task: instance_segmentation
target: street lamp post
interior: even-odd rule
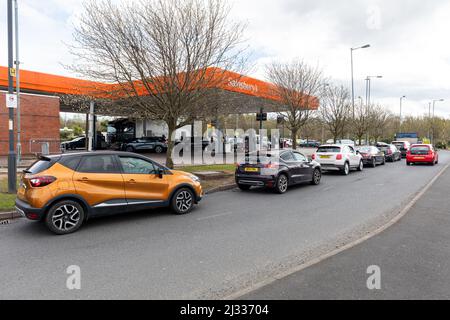
[[[435,130],[435,103],[438,102],[442,102],[446,100],[442,99],[435,99],[434,101],[433,99],[432,116],[432,122],[431,139],[431,143],[434,144]]]
[[[8,165],[8,192],[12,194],[16,193],[16,181],[17,169],[16,156],[14,142],[14,109],[9,107],[9,119],[8,123],[9,129],[9,142]],[[13,4],[12,0],[8,0],[7,5],[7,28],[8,50],[8,94],[12,96],[14,92],[13,87],[14,83],[13,78]]]
[[[380,79],[384,77],[380,75],[376,76],[367,76],[365,80],[366,82],[366,105],[367,119],[369,116],[370,111],[371,93],[371,80],[372,78],[376,78]],[[369,135],[369,134],[367,131],[366,138],[366,144],[368,143]]]
[[[400,96],[400,133],[402,130],[402,103],[403,99],[407,98],[406,97],[404,94],[401,98]]]
[[[371,46],[368,44],[363,46],[354,48],[350,48],[351,56],[351,81],[352,99],[352,103],[353,117],[353,121],[355,117],[355,104],[354,85],[354,70],[353,55],[353,51],[360,49],[370,48],[369,47]]]
[[[368,102],[370,106],[371,98],[371,79],[374,78],[380,79],[384,77],[380,75],[376,76],[367,76],[368,84]]]
[[[429,124],[428,129],[428,138],[431,142],[431,102],[429,102],[428,105],[428,126]]]
[[[20,71],[19,48],[19,30],[18,7],[18,0],[14,0],[14,4],[15,14],[14,18],[15,22],[15,38],[16,60],[15,62],[16,66],[16,84],[17,106],[17,152],[17,164],[19,164],[21,160],[22,149],[21,140],[21,119],[20,96]]]

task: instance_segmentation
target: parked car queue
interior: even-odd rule
[[[88,219],[107,215],[158,207],[170,207],[175,214],[187,214],[200,202],[204,194],[199,178],[192,174],[168,168],[144,156],[129,152],[108,151],[104,152],[86,152],[42,157],[26,170],[21,178],[16,201],[16,211],[30,220],[44,221],[49,230],[59,235],[69,234],[78,230]],[[320,146],[310,158],[295,150],[285,149],[264,154],[254,153],[249,155],[245,162],[237,165],[235,175],[236,184],[244,192],[253,187],[269,188],[280,194],[286,193],[289,187],[296,184],[308,183],[312,185],[319,185],[324,171],[337,171],[345,175],[350,174],[351,170],[363,171],[366,164],[372,167],[385,164],[387,159],[398,160],[398,150],[389,144],[388,149],[392,153],[386,153],[374,146],[355,147],[351,145],[330,144]],[[430,145],[411,145],[406,155],[407,165],[421,163],[438,164],[438,152]]]

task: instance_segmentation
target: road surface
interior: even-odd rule
[[[365,242],[306,269],[295,273],[246,295],[241,299],[386,299],[393,300],[404,299],[413,300],[436,299],[450,300],[450,249],[449,245],[450,213],[450,200],[449,196],[450,176],[450,169],[447,169],[437,181],[399,222],[390,228]],[[370,266],[377,266],[379,271],[379,287],[371,290],[367,286],[367,279],[374,274],[372,270],[367,271]]]
[[[441,153],[441,163],[436,167],[427,166],[407,167],[404,161],[351,174],[346,177],[336,174],[326,174],[320,187],[306,185],[293,188],[284,195],[277,195],[267,191],[243,192],[236,190],[209,195],[190,215],[176,216],[163,209],[92,220],[76,233],[66,236],[53,236],[43,224],[22,220],[0,227],[0,299],[80,299],[176,299],[221,298],[265,280],[355,239],[389,220],[450,161],[450,153]],[[66,268],[74,264],[81,268],[81,290],[67,290],[66,285]]]

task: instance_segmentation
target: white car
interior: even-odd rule
[[[338,144],[345,145],[349,145],[353,147],[357,146],[356,145],[354,141],[353,140],[345,139],[339,139],[335,142]],[[331,139],[326,142],[328,144],[333,144],[335,140]]]
[[[339,171],[343,173],[341,174],[348,175],[351,169],[355,169],[359,171],[362,171],[364,167],[362,157],[355,149],[355,148],[349,145],[330,144],[326,145],[323,145],[318,148],[316,152],[312,155],[312,159],[321,164],[322,171]]]

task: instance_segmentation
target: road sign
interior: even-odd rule
[[[11,108],[16,109],[17,107],[17,95],[13,94],[6,94],[6,106],[7,108]]]
[[[255,120],[260,121],[267,121],[267,113],[258,113],[257,115],[257,119]]]
[[[16,77],[16,69],[14,68],[10,68],[9,71],[10,69],[10,73],[11,77]]]

